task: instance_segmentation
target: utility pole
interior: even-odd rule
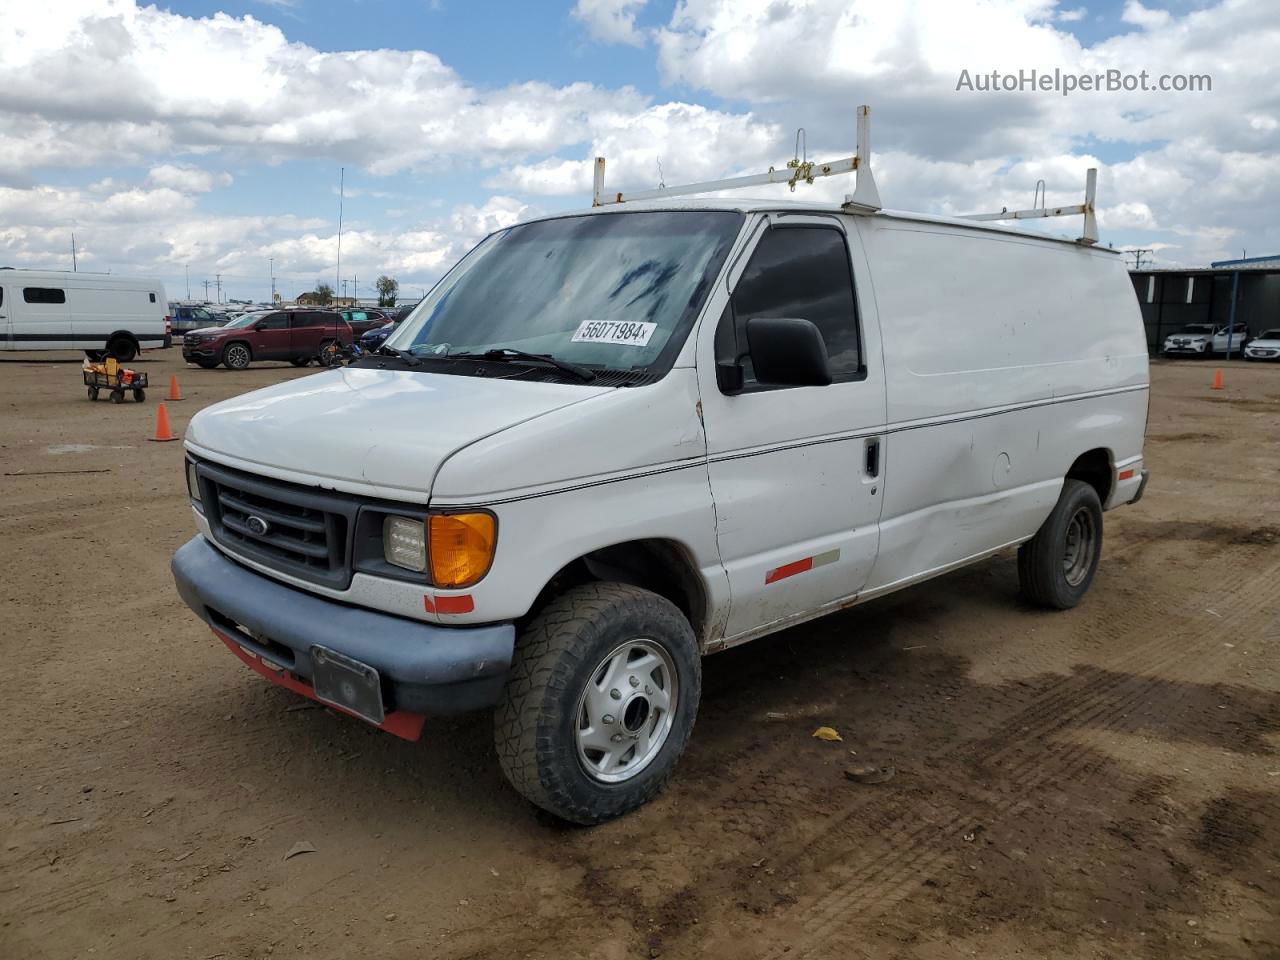
[[[222,291],[221,276],[219,272],[216,276],[216,281],[217,301],[220,305],[222,302]]]
[[[1152,248],[1136,248],[1125,252],[1135,257],[1134,268],[1136,270],[1142,269],[1143,254],[1151,254],[1154,252]]]
[[[269,267],[271,279],[270,284],[270,290],[271,294],[270,299],[270,303],[274,306],[275,300],[275,291],[274,268],[273,266],[274,262],[274,258],[269,258]]]
[[[205,295],[204,300],[207,304],[208,300],[209,286],[210,282],[207,278],[203,282],[205,290]]]
[[[345,178],[345,166],[340,169],[340,199],[337,250],[337,263],[335,273],[335,289],[340,278],[341,252],[341,242],[343,219],[344,186]]]
[[[347,285],[348,281],[344,279],[341,282],[342,292],[342,296],[345,301],[346,298]]]
[[[184,268],[186,280],[186,297],[189,301],[191,298],[189,271],[189,264],[184,264]]]
[[[73,260],[73,272],[78,272],[75,237],[73,230],[71,236],[71,249]]]

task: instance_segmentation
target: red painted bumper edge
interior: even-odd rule
[[[382,724],[374,724],[362,717],[338,705],[319,699],[311,686],[295,678],[286,671],[278,672],[266,666],[260,658],[245,650],[236,640],[212,627],[213,633],[244,663],[266,679],[295,693],[299,694],[405,740],[413,742],[419,740],[426,719],[424,715],[400,711],[395,711],[387,714]]]

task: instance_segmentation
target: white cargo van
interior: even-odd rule
[[[494,706],[497,755],[510,782],[531,801],[572,822],[599,822],[644,804],[670,775],[694,725],[703,655],[878,597],[1015,547],[1023,593],[1046,608],[1072,608],[1090,587],[1101,554],[1104,511],[1141,496],[1149,366],[1141,318],[1123,260],[1111,251],[978,222],[884,211],[860,204],[664,199],[530,221],[493,233],[452,269],[376,354],[344,368],[266,388],[202,410],[186,432],[187,478],[198,533],[172,561],[179,593],[236,655],[260,674],[408,739],[418,738],[425,716]]]
[[[141,350],[168,347],[171,343],[167,298],[159,280],[79,272],[41,271],[0,268],[0,349],[16,351],[79,349],[96,359],[109,354],[124,362],[134,359]]]

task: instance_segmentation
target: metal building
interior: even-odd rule
[[[1266,330],[1280,327],[1280,259],[1279,255],[1214,262],[1203,268],[1148,268],[1130,271],[1145,323],[1149,350],[1157,354],[1165,338],[1191,324],[1211,323],[1221,327],[1233,321],[1246,324],[1252,337]]]

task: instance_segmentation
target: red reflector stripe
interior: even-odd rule
[[[1120,480],[1126,480],[1132,477],[1136,474],[1136,469],[1129,469],[1119,473],[1118,478]]]
[[[791,576],[808,571],[813,568],[813,557],[808,557],[801,560],[781,566],[767,572],[765,578],[766,585]]]
[[[472,612],[475,608],[473,597],[469,594],[453,596],[443,596],[437,595],[434,600],[436,612],[442,614],[463,614]]]

